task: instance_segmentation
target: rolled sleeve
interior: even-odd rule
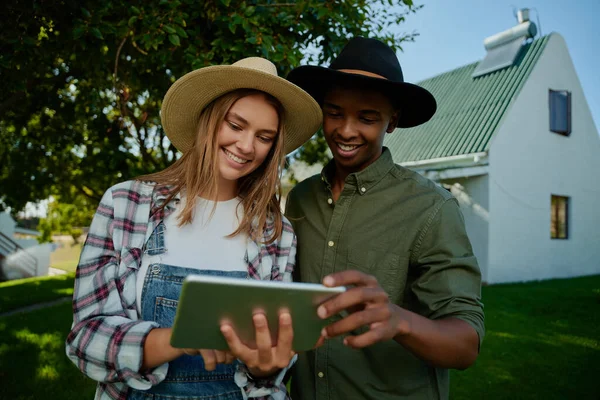
[[[485,333],[483,306],[481,299],[481,273],[466,232],[464,219],[457,202],[453,197],[446,200],[434,210],[427,224],[420,235],[412,264],[417,270],[417,277],[411,285],[411,290],[417,299],[418,313],[432,319],[438,319],[452,317],[463,320],[471,325],[479,336],[480,345]]]
[[[114,221],[114,206],[112,192],[109,188],[103,197],[94,217],[77,267],[73,300],[73,322],[71,330],[66,339],[66,355],[85,375],[98,382],[111,383],[123,383],[132,388],[144,390],[164,380],[168,369],[168,363],[148,371],[142,371],[144,343],[150,331],[160,325],[154,322],[138,320],[136,312],[130,307],[124,306],[134,301],[136,269],[127,267],[119,268],[120,253],[121,245],[113,241]]]

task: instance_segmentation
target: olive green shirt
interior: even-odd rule
[[[294,227],[298,238],[296,279],[305,282],[319,282],[328,274],[350,269],[356,269],[375,276],[393,303],[431,319],[454,317],[468,322],[477,332],[481,341],[484,334],[484,314],[480,300],[481,274],[465,229],[464,220],[457,201],[449,192],[416,173],[394,164],[390,153],[385,147],[382,156],[362,171],[348,175],[338,201],[333,201],[331,185],[335,165],[331,162],[324,168],[322,173],[299,183],[287,197],[286,215]],[[292,375],[292,396],[293,400],[402,399],[447,399],[449,390],[448,370],[431,366],[416,357],[395,341],[381,342],[364,349],[356,350],[343,346],[341,338],[333,338],[314,351],[300,354]]]

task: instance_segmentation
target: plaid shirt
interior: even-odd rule
[[[174,211],[180,200],[177,196],[162,209],[160,208],[167,198],[170,187],[135,181],[128,181],[113,186],[104,195],[94,217],[81,254],[76,274],[73,302],[74,321],[66,342],[66,354],[84,374],[99,382],[95,399],[125,400],[130,388],[146,390],[162,381],[166,376],[168,363],[146,372],[141,370],[144,342],[150,330],[159,326],[156,322],[139,320],[136,308],[136,275],[141,262],[144,246],[156,226]],[[268,246],[248,239],[246,259],[249,276],[254,279],[290,281],[295,262],[296,238],[288,221],[284,219],[282,236]],[[285,386],[282,382],[286,369],[271,380],[252,380],[249,376],[243,364],[236,373],[234,378],[245,398],[289,399]],[[266,227],[265,236],[272,232],[275,226],[271,224]]]

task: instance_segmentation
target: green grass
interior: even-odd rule
[[[82,247],[82,244],[73,245],[69,243],[63,242],[61,247],[57,249],[51,253],[50,267],[60,269],[69,272],[75,272],[81,251]]]
[[[23,400],[53,399],[68,400],[93,399],[96,383],[82,374],[66,356],[64,343],[72,321],[71,304],[62,304],[53,307],[8,317],[0,318],[0,383],[0,399]]]
[[[600,358],[600,275],[566,280],[557,280],[535,283],[483,287],[483,301],[485,305],[487,333],[476,365],[465,371],[451,371],[451,399],[458,399],[589,399],[600,400],[600,369],[598,362]]]
[[[55,300],[62,297],[72,296],[74,284],[74,273],[48,277],[38,277],[8,281],[0,283],[0,314],[12,310],[34,304]]]
[[[582,278],[513,285],[502,285],[483,288],[487,333],[477,364],[466,371],[451,371],[451,399],[549,399],[600,399],[600,370],[598,363],[600,356],[600,276]],[[95,383],[83,376],[64,355],[64,341],[70,328],[72,317],[70,304],[62,304],[50,308],[0,319],[0,399],[92,399]],[[0,288],[0,297],[9,288],[2,284]],[[41,281],[40,286],[51,285],[53,281]]]

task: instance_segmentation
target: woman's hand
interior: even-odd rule
[[[201,355],[204,362],[204,366],[207,371],[211,371],[215,369],[218,364],[231,364],[235,360],[235,356],[229,351],[214,350],[206,349],[182,349],[183,353],[187,355],[194,356]]]
[[[229,346],[231,353],[240,360],[245,363],[252,375],[259,378],[269,376],[282,369],[288,366],[290,361],[296,353],[292,351],[293,332],[291,315],[287,312],[282,312],[279,317],[279,325],[277,345],[273,346],[266,316],[262,313],[254,314],[253,319],[255,329],[256,345],[256,349],[250,348],[241,342],[241,341],[230,324],[225,323],[221,326],[221,330]]]

